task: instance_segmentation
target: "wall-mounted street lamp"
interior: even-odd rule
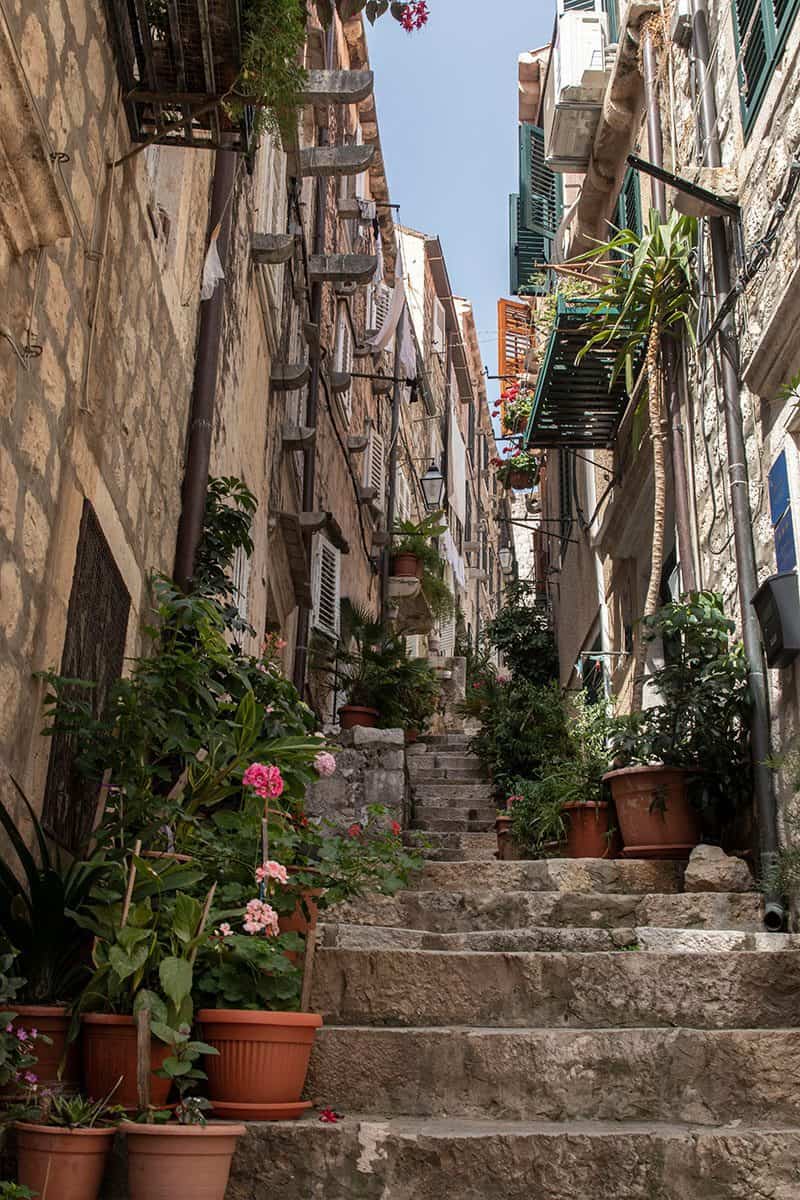
[[[444,488],[444,477],[440,469],[433,460],[430,466],[420,480],[426,506],[429,512],[439,509],[442,504]]]
[[[513,557],[511,547],[504,546],[499,549],[498,553],[501,570],[505,574],[511,573],[513,566]]]

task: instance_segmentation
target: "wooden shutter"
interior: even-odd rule
[[[373,336],[381,330],[388,316],[392,301],[393,289],[382,282],[370,284],[367,294],[367,326],[366,331],[369,336]]]
[[[509,201],[510,292],[515,295],[547,295],[548,287],[547,275],[541,264],[549,262],[551,256],[552,238],[546,237],[540,232],[532,231],[525,228],[520,219],[521,202],[519,194],[511,194]]]
[[[412,503],[411,490],[406,476],[403,470],[399,466],[396,473],[395,494],[396,520],[401,521],[411,519],[412,511]]]
[[[505,386],[510,380],[515,378],[525,370],[526,356],[531,346],[531,319],[530,306],[524,302],[501,299],[498,303],[498,374],[501,378],[501,387]]]
[[[734,0],[733,5],[737,53],[741,55],[740,72],[740,89],[744,129],[747,134],[753,123],[776,64],[783,51],[789,32],[800,8],[800,0]]]
[[[643,229],[641,202],[641,190],[638,172],[629,167],[624,177],[617,205],[615,223],[619,229],[628,229],[641,236]]]
[[[348,308],[346,302],[340,302],[337,309],[337,318],[334,354],[334,366],[336,371],[349,374],[352,370],[353,362],[353,335]],[[352,389],[348,388],[345,392],[340,393],[338,397],[341,406],[348,419],[352,416]]]
[[[562,205],[562,194],[561,177],[553,172],[545,163],[545,145],[544,130],[540,127],[525,122],[519,125],[519,151],[521,223],[528,231],[538,232],[550,247],[561,219]]]
[[[364,463],[364,485],[375,488],[377,493],[374,503],[382,511],[384,506],[385,498],[385,446],[383,436],[372,428],[369,432],[367,450]]]
[[[440,653],[443,657],[448,658],[453,656],[455,651],[456,621],[454,615],[441,622],[439,627],[440,641]]]
[[[322,534],[316,534],[313,541],[312,558],[312,596],[313,600],[312,623],[313,627],[332,638],[338,638],[340,631],[340,568],[341,558],[339,550]]]
[[[248,619],[249,601],[249,587],[251,562],[243,547],[239,546],[235,552],[232,567],[232,580],[234,591],[234,599],[240,619],[246,623]]]
[[[438,297],[434,297],[433,304],[432,337],[432,348],[435,353],[440,354],[444,354],[447,348],[446,335],[446,318],[444,306]]]
[[[130,597],[91,504],[84,501],[69,603],[61,670],[63,677],[93,681],[95,685],[91,692],[78,691],[75,696],[91,703],[93,714],[98,717],[107,703],[112,686],[122,672],[130,605]],[[45,828],[61,844],[76,853],[82,852],[92,831],[100,780],[86,780],[73,765],[76,748],[73,738],[63,732],[52,736],[42,818]]]

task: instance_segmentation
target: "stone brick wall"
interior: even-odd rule
[[[388,810],[389,818],[406,827],[409,816],[409,801],[405,763],[404,734],[402,730],[358,728],[342,732],[336,739],[342,749],[336,754],[337,766],[336,773],[313,784],[306,796],[307,815],[325,819],[338,828],[345,829],[355,822],[367,822],[369,806],[382,805]]]

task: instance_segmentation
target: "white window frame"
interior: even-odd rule
[[[340,300],[337,305],[334,348],[334,371],[351,374],[353,368],[355,340],[353,328],[348,306],[345,301]],[[349,422],[352,417],[352,386],[344,392],[339,394],[337,398],[344,414]]]
[[[313,537],[312,548],[312,628],[335,640],[339,639],[341,627],[341,551],[320,532]],[[323,589],[327,589],[327,599],[323,605]]]
[[[432,351],[439,355],[445,355],[447,347],[446,314],[444,306],[438,297],[434,297],[432,319]]]
[[[377,494],[374,501],[375,506],[383,513],[385,506],[386,476],[385,442],[383,437],[375,428],[369,430],[367,448],[364,460],[364,486],[375,488]]]

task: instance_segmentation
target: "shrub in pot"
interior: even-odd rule
[[[710,592],[698,592],[665,606],[644,622],[646,640],[662,639],[665,662],[649,677],[660,702],[640,712],[616,719],[612,738],[615,769],[605,776],[611,786],[627,856],[686,857],[700,839],[703,828],[718,838],[752,795],[747,716],[750,703],[745,660],[741,643],[732,643],[733,623],[725,617],[720,596]]]
[[[0,958],[0,1095],[10,1103],[37,1082],[40,1058],[47,1063],[52,1044],[51,1038],[36,1027],[29,1027],[22,1023],[15,1001],[16,996],[24,986],[25,981],[15,974],[15,954],[2,954]]]
[[[421,522],[403,521],[397,523],[393,530],[394,541],[391,550],[391,574],[395,576],[422,578],[424,569],[439,566],[439,552],[433,545],[433,539],[442,535],[447,527],[442,511],[436,511],[425,517]]]
[[[112,1146],[121,1110],[110,1106],[112,1095],[96,1102],[82,1097],[33,1088],[30,1092],[29,1103],[14,1113],[17,1151],[17,1171],[20,1184],[30,1188],[41,1200],[96,1200],[100,1190],[107,1160]]]

